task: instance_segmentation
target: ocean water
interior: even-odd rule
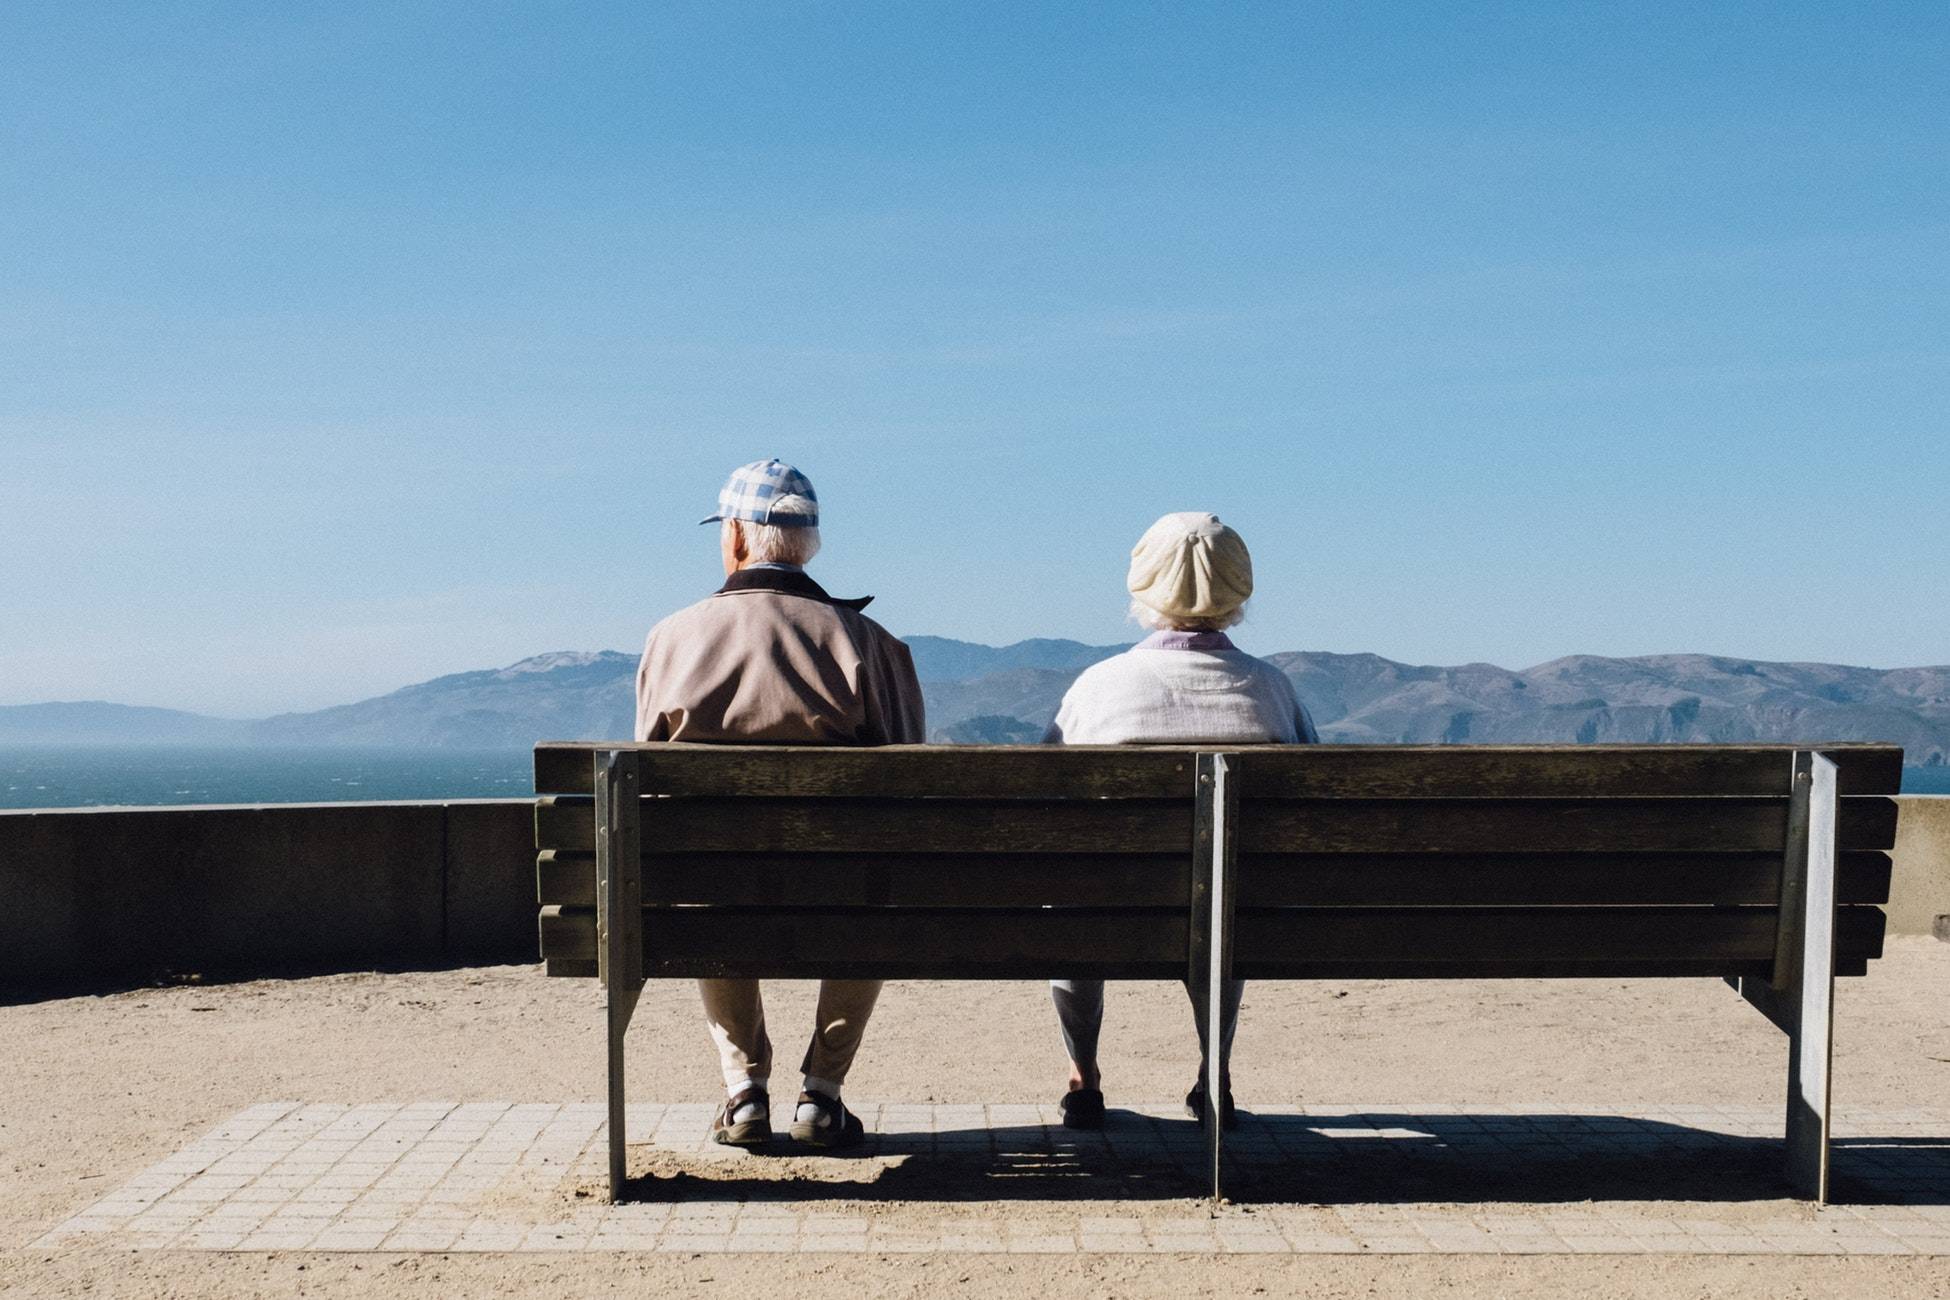
[[[526,749],[477,751],[386,748],[303,748],[168,746],[0,746],[0,808],[27,808],[533,797],[532,753]],[[1906,768],[1902,787],[1905,793],[1950,794],[1950,767]]]
[[[0,746],[0,808],[38,808],[530,797],[534,794],[531,750],[478,751],[384,748],[215,747],[159,745],[151,746]]]
[[[1930,767],[1910,767],[1904,769],[1902,791],[1908,794],[1950,794],[1950,766],[1939,766]]]

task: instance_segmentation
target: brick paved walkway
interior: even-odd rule
[[[1820,1210],[1782,1198],[1778,1112],[1710,1107],[1618,1109],[1547,1106],[1269,1107],[1247,1116],[1229,1145],[1234,1203],[1212,1213],[1199,1198],[1200,1133],[1171,1105],[1116,1111],[1101,1135],[1061,1129],[1053,1106],[855,1105],[873,1133],[864,1151],[843,1156],[746,1155],[702,1142],[709,1105],[631,1107],[633,1200],[613,1207],[602,1200],[603,1107],[591,1104],[507,1103],[368,1105],[269,1103],[250,1108],[46,1234],[41,1244],[84,1238],[139,1248],[356,1251],[1365,1252],[1950,1254],[1950,1110],[1851,1114],[1834,1149],[1838,1205]]]

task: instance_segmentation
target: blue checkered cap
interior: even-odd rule
[[[811,483],[800,471],[776,458],[743,465],[733,472],[719,494],[719,511],[700,522],[711,523],[726,519],[736,519],[785,527],[809,527],[818,525],[817,498]]]

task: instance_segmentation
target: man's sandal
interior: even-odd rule
[[[811,1105],[817,1109],[817,1116],[811,1120],[796,1119],[789,1132],[793,1140],[809,1146],[825,1149],[849,1147],[860,1143],[864,1137],[863,1123],[843,1106],[841,1101],[817,1092],[801,1092],[798,1107]]]
[[[772,1138],[768,1093],[762,1088],[754,1084],[747,1086],[728,1099],[714,1120],[713,1141],[720,1144],[749,1149],[766,1145]],[[756,1117],[742,1121],[736,1120],[737,1112],[753,1104],[760,1110]]]

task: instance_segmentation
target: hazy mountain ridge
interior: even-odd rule
[[[1878,670],[1823,664],[1752,661],[1701,655],[1662,655],[1623,659],[1575,655],[1516,672],[1478,663],[1452,668],[1398,665],[1371,657],[1293,652],[1270,657],[1293,679],[1328,740],[1358,743],[1597,743],[1727,742],[1799,739],[1888,741],[1903,744],[1909,761],[1918,765],[1950,761],[1950,668]]]
[[[453,674],[410,686],[385,696],[310,713],[280,715],[254,724],[253,741],[286,744],[392,744],[455,748],[524,747],[559,734],[570,737],[626,737],[633,734],[635,656],[611,651],[556,652],[532,657],[500,669]]]
[[[1036,638],[998,647],[931,636],[916,636],[905,639],[913,656],[918,676],[923,683],[961,682],[1022,669],[1064,671],[1072,677],[1091,664],[1125,651],[1129,644],[1093,646],[1067,640]]]
[[[1815,663],[1780,663],[1686,654],[1620,658],[1571,656],[1517,671],[1480,663],[1446,667],[1398,663],[1376,655],[1297,651],[1268,656],[1291,678],[1327,740],[1351,743],[1621,743],[1677,741],[1876,740],[1903,744],[1911,764],[1950,764],[1950,666],[1881,670]],[[632,734],[635,656],[618,652],[554,652],[500,668],[448,675],[357,703],[252,722],[234,722],[174,711],[95,703],[0,707],[0,740],[37,743],[180,742],[304,745],[394,745],[451,748],[525,747],[541,739],[616,738]],[[1040,639],[999,648],[929,636],[910,639],[928,702],[931,740],[952,743],[1022,743],[1039,739],[1068,686],[1084,668],[1125,648]]]
[[[177,710],[94,701],[71,701],[0,707],[0,740],[26,744],[248,743],[252,723],[215,718]]]

